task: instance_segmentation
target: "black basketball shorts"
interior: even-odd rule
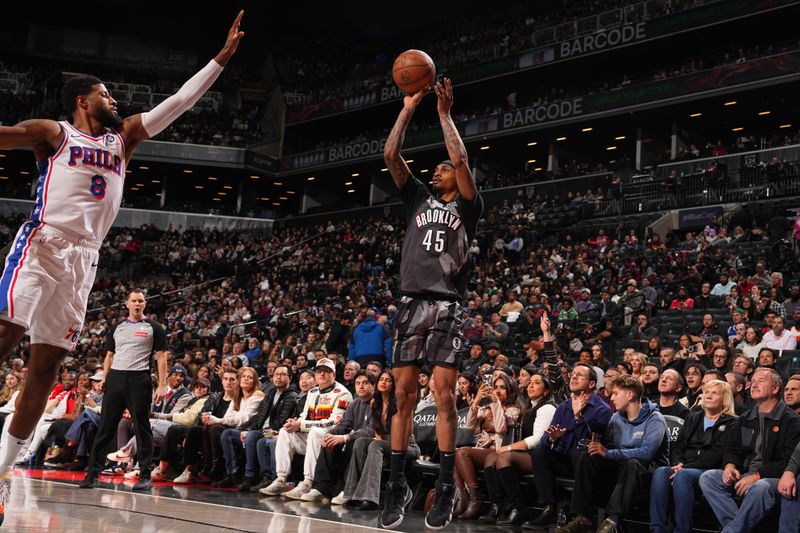
[[[465,348],[463,333],[462,305],[457,302],[443,300],[423,299],[403,296],[400,301],[393,331],[393,339],[392,362],[393,366],[400,366],[414,364],[421,367],[426,365],[431,367],[439,365],[457,368]]]

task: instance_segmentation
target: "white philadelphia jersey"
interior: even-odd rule
[[[55,154],[46,160],[38,162],[40,175],[36,191],[36,204],[30,218],[34,224],[51,226],[69,235],[73,235],[85,240],[87,246],[99,248],[117,215],[121,204],[125,175],[125,147],[123,137],[113,129],[108,129],[97,138],[77,129],[66,121],[60,121],[65,138]]]

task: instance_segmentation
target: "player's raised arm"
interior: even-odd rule
[[[410,176],[411,172],[402,156],[400,154],[400,150],[403,144],[406,131],[409,123],[419,103],[428,91],[427,87],[411,96],[404,97],[404,105],[386,141],[384,149],[384,160],[389,170],[398,189],[402,189]]]
[[[477,188],[469,166],[466,149],[450,114],[453,101],[453,92],[452,83],[449,78],[444,78],[444,84],[438,82],[434,88],[438,98],[437,108],[447,150],[456,172],[458,190],[461,197],[468,201],[474,200],[477,195]]]
[[[31,147],[35,149],[42,148],[47,151],[51,152],[57,148],[63,138],[61,128],[56,121],[44,119],[34,119],[21,122],[13,126],[0,126],[0,150],[7,150],[25,147]],[[37,153],[37,158],[41,160],[41,155]]]
[[[130,117],[123,122],[122,133],[126,143],[126,158],[130,159],[134,149],[141,141],[155,136],[165,129],[181,115],[192,107],[200,98],[214,83],[236,50],[244,34],[239,28],[244,11],[240,11],[230,28],[224,45],[220,52],[207,65],[191,78],[173,95],[166,99],[150,111]]]

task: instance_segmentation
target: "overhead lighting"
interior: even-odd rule
[[[622,135],[624,136],[619,136],[615,137],[615,140],[622,140],[626,139],[626,136]]]
[[[741,127],[735,127],[737,128],[732,128],[732,131],[735,132],[741,131],[745,128]]]
[[[136,186],[139,187],[143,187],[146,185],[142,183],[137,183]]]
[[[233,189],[233,186],[228,185],[224,185],[223,188],[226,189]]]
[[[137,187],[131,187],[131,189],[129,190],[133,191],[137,191],[140,189]]]
[[[353,184],[353,182],[351,181],[349,181],[344,183],[346,184],[344,185],[349,186]]]
[[[526,162],[529,164],[531,164],[536,163],[537,160],[535,159],[531,159]]]
[[[486,150],[490,149],[490,146],[482,146],[481,145],[480,150]]]
[[[280,197],[279,196],[279,200],[285,201],[288,200],[288,197],[282,197],[284,196]]]
[[[350,189],[346,192],[350,193],[354,193],[355,191],[355,189]]]
[[[284,184],[281,182],[273,182],[273,185],[277,186],[281,186]]]
[[[388,168],[385,167],[381,169],[381,172],[388,172]]]
[[[198,189],[204,189],[204,186],[202,185],[197,185],[193,188]]]
[[[226,194],[228,193],[224,192],[221,191],[217,193],[219,196],[223,196],[228,195]]]
[[[351,177],[357,177],[361,174],[357,173],[353,173],[352,172]]]
[[[780,129],[790,128],[793,125],[791,124],[782,124],[784,125],[780,125],[779,128]]]
[[[593,128],[591,127],[586,127],[588,128],[584,128],[580,131],[585,132],[589,132],[593,131]]]
[[[287,189],[287,194],[291,194],[292,195],[296,194],[296,191],[288,190]]]
[[[158,184],[162,183],[160,182],[162,181],[158,179],[154,179],[150,181],[153,183]]]
[[[412,163],[416,160],[412,159],[408,159],[407,161],[406,159],[406,163]]]
[[[0,167],[0,171],[5,170],[5,168],[4,167]]]
[[[214,197],[213,196],[212,201],[219,201],[223,200],[220,198]]]
[[[426,173],[430,171],[427,169],[423,169],[419,172],[422,173]]]
[[[10,179],[6,176],[0,176],[0,180],[7,180]]]
[[[533,171],[541,171],[543,170],[542,167],[538,167],[533,169],[535,170]]]
[[[183,172],[184,173],[190,174],[194,172],[193,171],[189,169],[184,169]]]
[[[617,148],[617,146],[608,146],[606,149],[607,151],[616,150]]]
[[[315,177],[313,176],[311,176],[306,179],[309,181],[314,181],[315,179]]]
[[[138,168],[142,170],[149,170],[149,166],[142,165],[141,164]]]
[[[737,101],[729,101],[722,104],[725,106],[729,106],[736,105],[737,103]]]
[[[126,174],[131,174],[132,172],[132,170],[126,170],[126,172],[125,170]]]
[[[268,201],[271,199],[268,197],[260,197],[262,198],[258,198],[262,201]]]
[[[157,196],[162,196],[162,193],[159,192],[159,193],[154,194]]]
[[[256,175],[251,175],[250,178],[253,179],[260,179],[260,176]]]
[[[759,116],[765,116],[771,114],[771,111],[763,111],[758,113]]]
[[[280,206],[280,203],[278,202],[272,202],[272,205],[279,206]]]
[[[566,137],[560,137],[556,138],[556,141],[564,141],[568,138]]]
[[[695,113],[688,115],[692,118],[694,118],[702,116],[702,113],[701,113],[697,112],[699,113]]]
[[[28,175],[31,173],[28,171],[20,171],[19,173],[22,175]]]
[[[0,158],[4,158],[7,156],[4,154],[0,154]]]
[[[535,146],[539,143],[535,141],[533,141],[528,143],[527,142],[527,146]]]

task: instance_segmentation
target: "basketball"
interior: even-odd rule
[[[432,59],[427,53],[419,50],[412,49],[404,52],[399,55],[394,62],[392,71],[395,84],[407,95],[413,95],[424,88],[433,84],[436,76],[436,68]]]

